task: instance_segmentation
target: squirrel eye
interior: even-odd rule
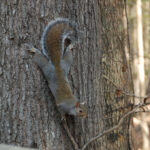
[[[78,111],[81,113],[82,113],[82,110]]]

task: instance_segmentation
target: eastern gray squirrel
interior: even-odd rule
[[[43,33],[41,40],[42,51],[39,50],[33,47],[30,50],[35,53],[34,54],[34,58],[33,58],[36,63],[40,68],[42,71],[48,82],[49,87],[56,101],[56,104],[62,116],[66,114],[72,115],[80,117],[87,117],[87,113],[86,108],[84,104],[79,102],[75,96],[73,94],[68,81],[68,77],[67,76],[73,61],[72,52],[72,48],[76,41],[78,32],[76,26],[76,24],[69,20],[64,18],[59,18],[57,19],[52,21],[48,24]]]

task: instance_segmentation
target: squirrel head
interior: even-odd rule
[[[85,102],[82,103],[78,102],[77,102],[75,107],[76,115],[79,117],[86,118],[87,116],[87,111],[85,106]]]

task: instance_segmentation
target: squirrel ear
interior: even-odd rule
[[[85,101],[80,104],[84,105],[86,104],[86,101]]]
[[[80,102],[77,102],[76,105],[76,107],[79,107],[80,106]]]

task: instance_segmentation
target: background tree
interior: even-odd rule
[[[121,108],[128,106],[130,102],[129,98],[125,93],[130,91],[129,85],[131,80],[130,75],[130,71],[125,54],[125,47],[127,39],[126,30],[123,23],[124,13],[124,1],[107,1],[103,0],[99,1],[92,0],[88,1],[60,0],[55,1],[45,0],[32,1],[18,0],[10,1],[2,0],[0,6],[0,22],[1,38],[0,42],[1,46],[0,61],[0,119],[0,143],[12,144],[43,149],[62,150],[69,150],[73,149],[71,142],[62,126],[60,120],[60,116],[55,106],[53,97],[50,92],[47,83],[38,67],[33,63],[31,55],[23,49],[22,45],[26,43],[31,43],[40,49],[40,38],[44,28],[48,22],[54,18],[61,17],[69,18],[77,22],[82,33],[81,43],[78,44],[73,52],[74,56],[74,62],[69,77],[73,92],[81,101],[87,100],[88,118],[84,120],[71,117],[67,118],[69,128],[77,143],[80,147],[92,137],[116,124],[126,110]],[[118,130],[108,134],[102,138],[89,145],[88,150],[100,149],[105,150],[116,149],[125,150],[129,149],[129,139],[128,135],[129,119],[126,119],[123,126]]]
[[[128,0],[128,14],[129,18],[130,30],[131,43],[133,67],[133,75],[134,87],[135,95],[140,96],[145,96],[145,93],[149,96],[149,67],[149,62],[150,64],[149,57],[149,52],[150,40],[149,36],[148,36],[150,32],[149,28],[150,22],[150,15],[149,11],[150,5],[150,1],[148,0]],[[133,130],[132,128],[133,133],[132,136],[134,148],[137,149],[148,150],[150,146],[149,137],[150,139],[149,129],[150,125],[149,120],[149,113],[144,113],[146,114],[141,113],[143,114],[137,114],[133,119]],[[142,103],[143,99],[144,98],[138,99],[135,99],[135,103],[138,103],[140,100]],[[135,139],[138,139],[139,142],[137,143]]]

